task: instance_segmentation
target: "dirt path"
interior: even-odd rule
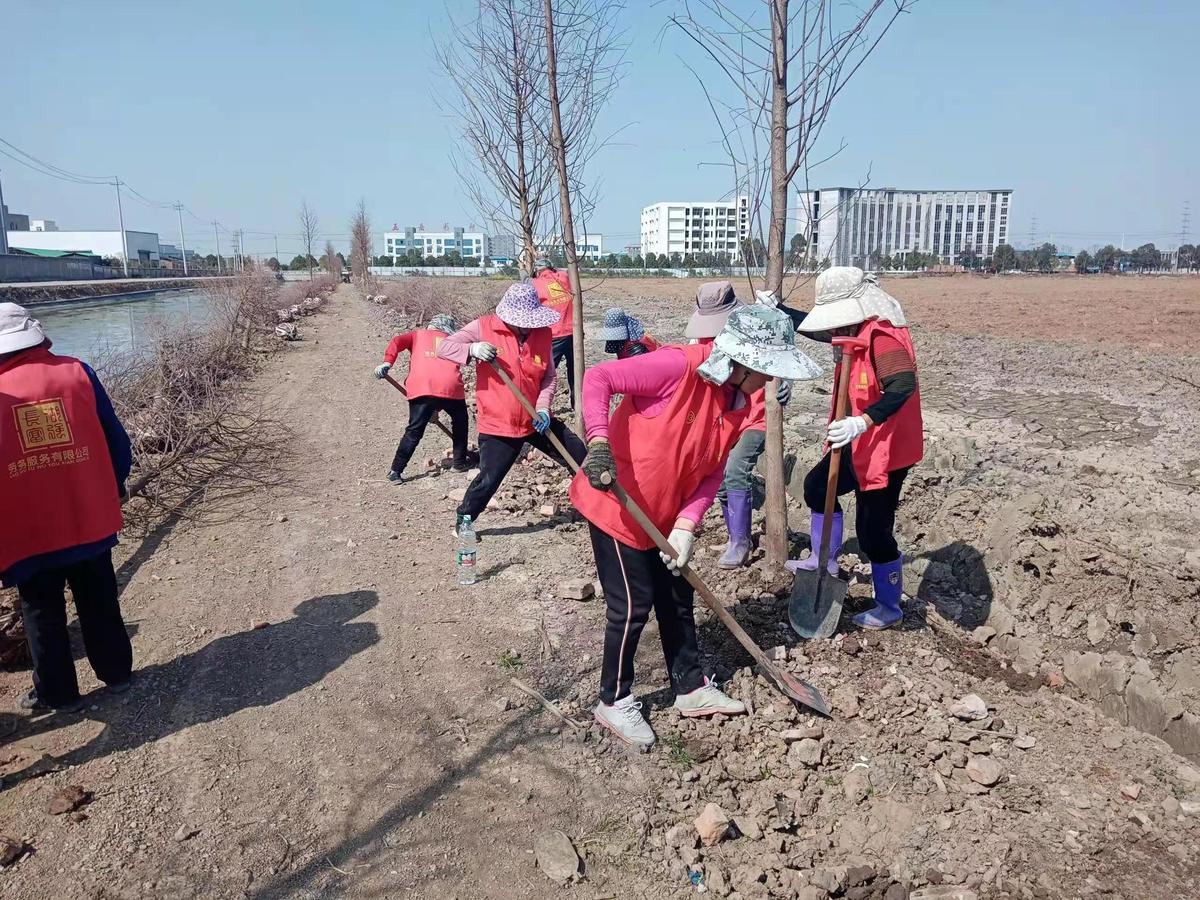
[[[73,770],[21,783],[0,795],[4,831],[27,836],[38,852],[0,877],[5,896],[36,898],[100,896],[281,896],[534,897],[556,893],[527,856],[535,831],[555,823],[578,835],[581,784],[561,766],[561,739],[551,731],[552,720],[524,706],[501,712],[499,696],[518,699],[497,663],[505,648],[526,646],[540,619],[527,618],[529,599],[554,577],[524,569],[529,536],[487,537],[481,567],[504,573],[468,590],[456,585],[451,563],[449,475],[393,486],[381,477],[407,414],[398,395],[369,377],[385,338],[371,310],[345,288],[299,347],[268,361],[262,378],[280,415],[295,427],[295,473],[288,492],[252,498],[229,525],[170,530],[125,587],[122,606],[135,626],[136,688],[119,704],[94,694],[94,705],[76,725],[23,725],[5,751],[9,772],[47,752]],[[98,795],[82,823],[45,815],[43,806],[56,788],[77,783]],[[552,546],[541,573],[569,567]],[[431,428],[427,444],[439,452],[448,441]],[[4,676],[5,694],[14,693],[24,674]]]
[[[719,512],[702,534],[696,563],[744,626],[787,667],[813,680],[833,702],[835,718],[821,723],[780,702],[721,628],[700,613],[703,665],[752,706],[752,716],[709,723],[675,716],[653,622],[639,648],[637,691],[661,741],[651,755],[628,755],[592,729],[576,735],[512,688],[512,674],[537,685],[583,723],[595,695],[604,604],[560,599],[561,579],[595,575],[583,528],[568,512],[540,515],[542,504],[563,504],[564,473],[535,459],[517,467],[483,520],[479,586],[455,584],[449,526],[465,477],[435,470],[396,487],[382,477],[406,417],[402,399],[369,375],[392,328],[386,312],[343,288],[298,344],[266,361],[258,386],[295,430],[289,488],[255,493],[217,525],[166,524],[121,567],[139,674],[133,691],[116,703],[95,693],[86,716],[62,724],[1,716],[0,831],[26,839],[37,851],[0,873],[0,895],[13,898],[206,897],[602,898],[695,896],[689,870],[712,895],[743,900],[826,896],[925,899],[1200,896],[1200,772],[1169,748],[1200,690],[1189,650],[1197,560],[1164,539],[1143,551],[1144,572],[1112,549],[1061,548],[1124,526],[1130,492],[1149,490],[1155,509],[1178,516],[1182,534],[1198,527],[1186,500],[1199,473],[1195,404],[1144,390],[1143,380],[1191,371],[1192,360],[1097,352],[1091,393],[1078,397],[1070,347],[987,338],[953,339],[917,327],[930,442],[926,461],[911,477],[901,525],[911,562],[907,628],[802,646],[785,625],[787,582],[756,565],[728,575],[714,570]],[[589,319],[624,299],[664,338],[680,333],[687,303],[625,283],[589,300]],[[533,836],[548,826],[566,831],[586,858],[586,880],[564,891],[533,865]],[[808,461],[828,397],[813,383],[799,386],[789,414],[789,445]],[[719,804],[737,823],[726,842],[698,849],[690,824],[709,802]],[[71,783],[96,793],[81,822],[46,813],[46,800]],[[852,598],[867,596],[869,576],[846,555]],[[432,428],[410,471],[449,444]],[[954,714],[968,693],[984,698],[984,718]],[[11,696],[27,682],[25,673],[0,675],[0,691]],[[1134,578],[1156,588],[1132,611]],[[59,769],[34,778],[44,753]],[[1148,455],[1159,467],[1147,475],[1135,464]]]

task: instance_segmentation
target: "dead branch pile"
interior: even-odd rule
[[[402,327],[423,327],[436,314],[451,314],[461,325],[493,310],[508,282],[493,282],[488,279],[465,279],[453,285],[443,283],[442,279],[428,278],[405,278],[386,282],[385,293],[372,298],[393,311]],[[462,281],[472,282],[465,285]]]

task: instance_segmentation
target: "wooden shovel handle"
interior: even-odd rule
[[[819,560],[819,572],[824,574],[828,563],[832,522],[837,499],[837,488],[843,448],[835,448],[830,450],[830,460],[828,468]],[[841,362],[837,381],[834,420],[845,418],[848,403],[848,389],[852,360],[849,347],[843,345]],[[824,576],[818,575],[818,582],[822,581]]]

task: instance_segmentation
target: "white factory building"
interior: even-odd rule
[[[957,190],[904,190],[891,188],[865,189],[837,187],[800,192],[797,229],[813,250],[811,255],[816,264],[828,260],[830,265],[872,268],[872,257],[897,257],[913,251],[934,255],[950,265],[969,250],[982,259],[990,258],[996,246],[1009,240],[1011,189]]]
[[[603,234],[590,234],[576,235],[576,252],[579,259],[598,263],[604,255]],[[562,239],[560,235],[552,235],[540,239],[538,248],[540,253],[549,254],[561,254]]]
[[[426,231],[419,227],[411,227],[401,230],[395,229],[384,233],[384,255],[403,258],[410,250],[414,250],[422,257],[443,257],[456,250],[463,258],[476,258],[482,260],[491,255],[489,238],[486,233],[457,228],[440,231]]]
[[[9,247],[32,250],[54,250],[87,252],[103,258],[122,259],[125,253],[121,230],[73,231],[47,230],[11,231],[7,233]],[[160,258],[158,233],[125,230],[130,264],[157,264]]]
[[[643,208],[641,218],[641,253],[672,254],[725,253],[734,261],[740,261],[742,244],[749,236],[748,197],[742,196],[730,201],[659,202]]]

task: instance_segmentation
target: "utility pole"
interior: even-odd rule
[[[128,258],[128,247],[127,238],[124,226],[122,205],[120,189],[121,183],[118,178],[114,176],[113,183],[116,189],[119,218],[119,226],[121,233],[123,255],[122,258],[123,271],[125,279],[129,277]]]
[[[0,183],[0,255],[5,255],[9,252],[7,240],[7,224],[3,199],[2,183]]]
[[[212,223],[214,230],[214,251],[217,257],[218,263],[218,275],[223,274],[221,254],[219,245],[218,222],[214,220]]]
[[[183,270],[185,277],[188,275],[188,266],[186,241],[183,224],[182,215],[183,204],[178,202],[175,206],[179,219],[180,236],[183,259]]]
[[[280,269],[282,269],[282,262],[279,256],[278,240],[278,236],[274,235],[275,258]]]

